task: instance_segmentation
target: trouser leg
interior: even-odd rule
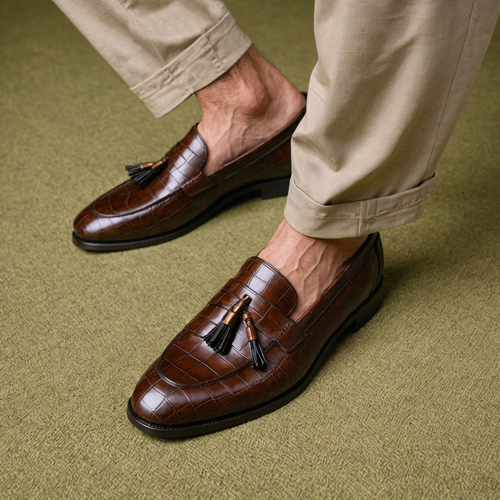
[[[292,179],[284,217],[294,229],[308,236],[320,238],[354,237],[387,229],[414,221],[421,215],[433,184],[435,167],[453,131],[489,43],[500,8],[499,0],[413,1],[389,0],[315,0],[315,35],[319,58],[310,80],[306,116],[299,126],[292,141]]]
[[[206,86],[223,74],[247,51],[251,44],[249,39],[239,28],[221,0],[165,0],[159,1],[107,0],[53,0],[59,7],[125,81],[131,89],[157,117],[166,114],[198,90]]]

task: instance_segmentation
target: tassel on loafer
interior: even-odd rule
[[[75,245],[86,250],[106,252],[139,248],[169,241],[188,233],[224,209],[249,197],[259,195],[264,199],[287,196],[291,172],[290,139],[306,110],[302,110],[288,126],[263,143],[225,165],[213,174],[207,175],[202,171],[208,156],[208,149],[196,126],[160,160],[126,166],[130,179],[100,197],[83,210],[74,221],[73,241]]]
[[[297,304],[297,294],[290,282],[277,270],[259,257],[252,257],[247,260],[236,276],[227,283],[189,324],[179,333],[162,354],[147,370],[138,383],[128,404],[128,417],[133,424],[145,433],[162,438],[179,438],[209,433],[246,422],[278,409],[292,400],[308,385],[316,371],[328,354],[331,346],[343,335],[351,331],[357,331],[373,317],[381,306],[383,297],[383,251],[379,234],[372,234],[349,261],[340,276],[332,278],[332,283],[297,323],[291,316]],[[216,340],[221,325],[228,326],[224,349],[219,349]],[[213,341],[216,349],[210,346]]]

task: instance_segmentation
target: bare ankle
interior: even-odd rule
[[[205,173],[210,174],[221,168],[224,164],[251,149],[266,140],[286,126],[298,115],[305,105],[305,98],[283,75],[260,55],[252,46],[239,61],[226,73],[196,94],[202,113],[202,119],[198,127],[199,132],[207,144],[210,155],[204,168]]]
[[[271,79],[278,80],[277,75],[270,75],[275,78],[270,78],[266,73],[267,66],[273,68],[275,72],[279,74],[259,53],[253,46],[240,58],[240,60],[225,73],[211,84],[197,92],[196,94],[203,116],[210,117],[213,113],[222,114],[226,112],[230,114],[239,113],[250,117],[259,116],[266,113],[273,98],[273,91]]]
[[[297,291],[299,300],[296,308],[292,315],[293,320],[301,317],[342,271],[347,261],[352,257],[368,237],[337,239],[328,240],[311,238],[296,232],[284,219],[266,247],[259,255],[263,259],[282,272],[289,280]]]

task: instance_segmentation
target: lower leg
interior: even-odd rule
[[[349,0],[315,0],[315,31],[319,58],[310,80],[307,113],[292,138],[292,167],[293,177],[285,210],[286,220],[297,230],[312,237],[334,238],[373,233],[412,222],[422,214],[426,198],[430,195],[437,163],[456,124],[491,37],[500,8],[497,0],[457,0],[451,12],[445,0],[409,3],[386,0],[363,3],[356,11]]]
[[[207,144],[209,155],[204,171],[208,174],[215,172],[227,162],[248,151],[269,138],[290,123],[305,106],[305,98],[283,75],[260,55],[255,48],[251,47],[230,70],[196,94],[202,113],[202,119],[198,127],[199,132]]]
[[[285,211],[287,220],[282,223],[260,256],[282,272],[297,290],[298,304],[292,318],[299,319],[332,282],[366,238],[356,236],[391,228],[414,220],[421,215],[437,162],[453,130],[489,42],[499,10],[498,2],[491,0],[459,0],[450,16],[446,2],[403,4],[386,0],[367,5],[354,16],[349,1],[332,2],[316,0],[316,26],[319,60],[311,79],[307,115],[298,128],[292,141],[293,177]]]

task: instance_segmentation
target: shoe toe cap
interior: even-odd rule
[[[159,359],[148,369],[138,383],[131,397],[131,405],[133,410],[139,417],[147,422],[167,426],[173,426],[183,424],[191,424],[219,416],[221,409],[212,393],[216,389],[212,388],[192,386],[179,386],[166,380],[160,376],[157,370]],[[219,392],[227,392],[221,384]],[[234,396],[230,401],[235,402]]]
[[[74,221],[73,226],[75,234],[80,238],[92,241],[104,241],[112,239],[113,234],[116,232],[117,218],[109,217],[105,217],[101,215],[94,210],[92,205],[89,205],[77,215]]]
[[[132,395],[131,400],[132,408],[137,415],[142,419],[151,423],[166,425],[174,425],[183,423],[179,411],[182,413],[182,404],[176,394],[179,390],[169,384],[160,377],[156,369],[158,362],[152,364],[139,381]]]
[[[78,214],[74,220],[73,226],[75,234],[80,238],[89,239],[93,239],[93,236],[97,233],[96,229],[97,221],[96,215],[92,211],[91,205],[89,205]]]

